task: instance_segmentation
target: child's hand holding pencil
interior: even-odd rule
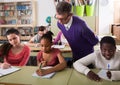
[[[110,71],[110,64],[107,65],[108,69],[107,73],[106,73],[108,78],[111,79],[112,75]]]
[[[39,64],[39,69],[36,70],[36,72],[39,76],[43,76],[43,70],[45,69],[42,69],[43,65],[42,67],[42,63]]]
[[[45,61],[41,61],[39,65],[39,69],[36,70],[36,73],[41,76],[45,75],[47,70],[45,69],[41,69],[47,65],[47,62]]]
[[[41,61],[40,64],[41,65],[42,63],[42,67],[43,67],[47,66],[47,62],[45,61]]]
[[[39,67],[40,71],[42,67],[42,63],[40,63]]]
[[[46,75],[47,74],[48,74],[49,69],[42,69],[42,65],[40,65],[39,69],[36,70],[37,75],[42,76]]]

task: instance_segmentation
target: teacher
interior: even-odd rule
[[[70,3],[63,1],[62,1],[58,3],[56,7],[56,16],[55,16],[58,20],[57,25],[64,35],[68,42],[72,50],[73,54],[73,61],[75,61],[93,52],[94,51],[93,47],[98,43],[98,39],[86,24],[83,20],[76,16],[75,16],[71,13],[71,9],[72,7]]]

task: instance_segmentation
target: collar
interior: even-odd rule
[[[67,24],[64,24],[64,25],[67,30],[71,28],[70,27],[72,24],[73,18],[71,16],[71,18]]]

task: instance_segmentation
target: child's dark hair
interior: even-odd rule
[[[39,31],[43,31],[47,29],[46,28],[45,26],[41,26],[37,28],[39,28]]]
[[[10,50],[12,46],[9,42],[7,42],[3,43],[0,47],[1,55],[3,57],[8,55],[9,51]],[[17,29],[11,28],[6,32],[6,36],[10,34],[13,34],[20,35],[20,33]]]
[[[42,41],[42,39],[46,39],[49,40],[52,44],[52,35],[55,35],[50,31],[49,31],[44,34],[43,35],[41,38]]]
[[[20,35],[20,32],[18,30],[14,28],[10,28],[6,33],[6,36],[10,34],[13,34]]]
[[[72,6],[71,4],[65,1],[62,1],[58,3],[56,7],[56,11],[60,14],[69,13],[71,12]]]
[[[113,38],[109,36],[106,36],[102,38],[100,42],[100,46],[102,46],[102,44],[107,43],[113,45],[115,47],[116,47],[116,43],[114,39],[115,38]]]

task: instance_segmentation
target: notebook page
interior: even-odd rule
[[[108,78],[106,72],[109,70],[103,70],[103,69],[99,71],[98,74],[100,78],[107,80],[112,81],[112,80]]]
[[[55,72],[42,76],[37,75],[37,73],[35,71],[32,75],[33,77],[44,78],[50,78],[54,76],[55,74]],[[44,67],[41,69],[47,69],[52,67]]]
[[[60,49],[65,48],[65,45],[54,45],[51,47]]]
[[[20,68],[12,66],[10,68],[6,69],[4,69],[0,68],[0,76],[3,76],[14,72],[20,70]]]

